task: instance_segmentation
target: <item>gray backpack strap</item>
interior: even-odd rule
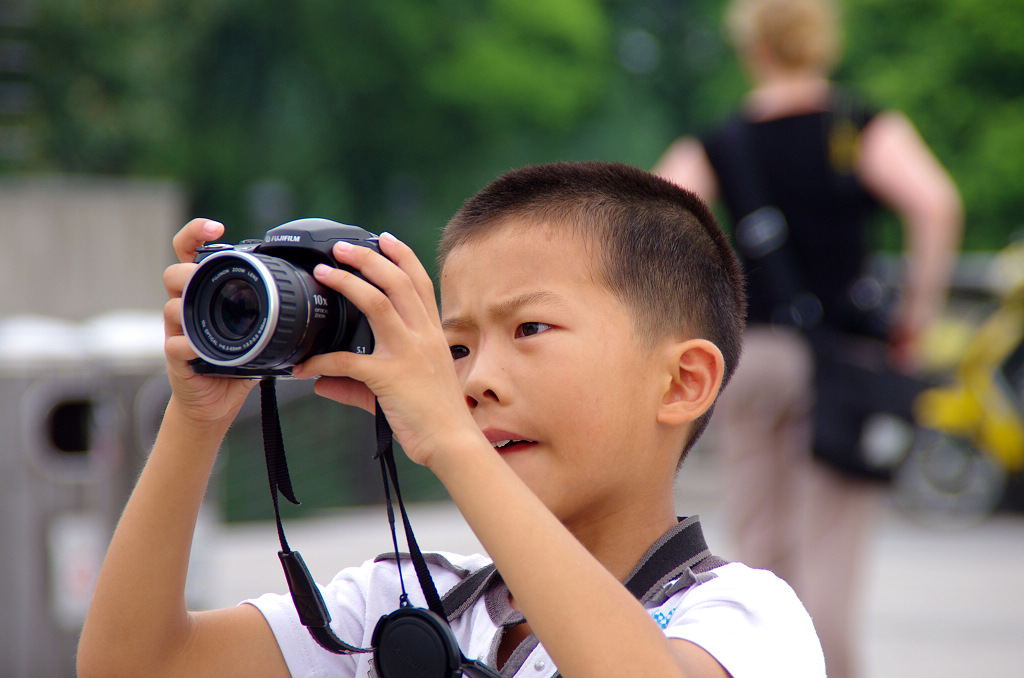
[[[710,570],[725,564],[725,560],[712,555],[706,543],[698,517],[681,518],[678,524],[650,548],[627,579],[625,586],[642,603],[646,605],[712,578]],[[454,621],[473,605],[484,592],[497,574],[494,564],[489,564],[473,572],[442,596],[442,604],[449,622]]]
[[[625,586],[643,604],[651,603],[675,581],[690,581],[686,586],[671,586],[673,593],[708,579],[704,574],[727,562],[712,555],[706,543],[698,517],[693,516],[679,521],[678,525],[667,533],[648,550],[626,581]]]
[[[497,569],[492,563],[473,572],[457,584],[442,597],[441,603],[448,621],[452,622],[459,617],[474,604],[490,583]]]

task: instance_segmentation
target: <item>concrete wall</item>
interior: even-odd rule
[[[162,270],[174,260],[170,239],[187,217],[184,192],[173,183],[153,180],[81,177],[33,176],[0,178],[0,316],[30,313],[79,321],[115,309],[160,309],[166,298],[162,283]]]

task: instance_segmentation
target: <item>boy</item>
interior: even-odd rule
[[[317,394],[372,410],[377,398],[406,454],[436,473],[500,571],[487,591],[452,625],[463,652],[511,675],[583,677],[664,676],[824,676],[820,649],[809,618],[791,590],[773,575],[730,563],[694,577],[698,582],[648,612],[621,583],[661,535],[676,528],[672,487],[677,465],[703,428],[719,389],[737,362],[745,299],[736,261],[706,207],[691,194],[640,170],[620,165],[568,163],[522,169],[502,177],[467,202],[447,227],[440,247],[442,315],[438,313],[431,281],[410,249],[385,233],[379,241],[383,257],[363,247],[335,247],[336,260],[360,271],[366,279],[323,265],[314,272],[320,281],[352,300],[368,317],[377,343],[371,356],[340,352],[316,356],[294,370],[298,378],[318,377]],[[331,656],[309,639],[287,597],[265,596],[232,609],[188,614],[182,596],[192,527],[218,445],[252,383],[195,376],[186,363],[193,355],[181,335],[179,294],[193,266],[180,263],[165,273],[168,365],[174,393],[152,454],[112,541],[80,644],[79,675],[288,676],[369,676],[367,655]],[[396,564],[386,560],[343,572],[323,590],[340,638],[367,647],[376,621],[397,605]],[[441,595],[487,559],[446,555],[430,568]],[[222,234],[220,224],[196,219],[174,238],[180,260],[190,262],[197,246]],[[416,586],[409,587],[414,604],[424,605]]]

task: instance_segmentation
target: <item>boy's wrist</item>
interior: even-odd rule
[[[437,450],[431,457],[427,465],[433,474],[447,487],[449,482],[458,477],[457,471],[464,470],[467,461],[478,460],[483,456],[494,452],[492,447],[479,429],[474,425],[470,426],[453,428],[439,442]]]
[[[162,424],[162,429],[173,428],[179,433],[197,442],[216,440],[218,445],[227,432],[234,420],[233,416],[212,419],[201,412],[201,408],[190,407],[177,396],[172,394],[167,406]]]

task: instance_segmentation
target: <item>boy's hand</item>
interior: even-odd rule
[[[470,433],[483,439],[471,415],[453,365],[449,346],[441,327],[432,281],[413,251],[386,232],[378,242],[383,256],[367,248],[338,243],[333,252],[338,262],[360,271],[365,280],[349,272],[321,265],[313,272],[320,282],[345,296],[367,316],[374,334],[375,348],[371,355],[337,352],[315,356],[292,371],[298,377],[320,376],[315,389],[320,395],[373,412],[375,396],[379,401],[397,438],[407,455],[415,462],[430,466],[435,453],[448,447],[441,437]]]
[[[223,225],[215,221],[200,218],[190,221],[174,237],[172,243],[180,263],[172,265],[165,270],[163,280],[170,300],[164,306],[165,348],[168,373],[174,395],[184,414],[198,421],[219,422],[232,420],[257,380],[213,377],[195,374],[187,362],[197,357],[188,344],[181,324],[182,304],[181,293],[198,264],[192,263],[198,247],[221,236],[224,231]]]

